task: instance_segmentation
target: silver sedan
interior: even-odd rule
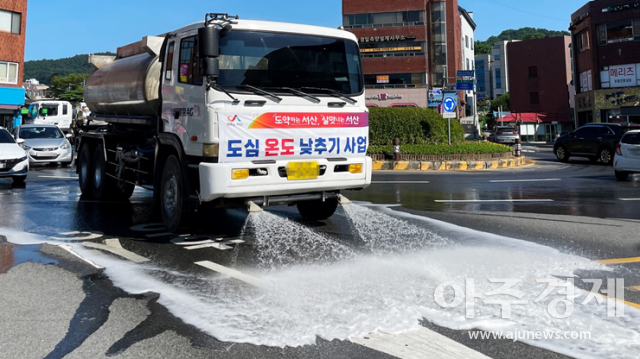
[[[22,125],[14,130],[14,135],[16,139],[24,139],[22,146],[28,155],[30,163],[59,163],[63,166],[67,166],[71,164],[73,160],[72,148],[68,138],[70,135],[65,136],[61,130],[56,125]]]

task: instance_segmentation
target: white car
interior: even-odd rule
[[[72,135],[64,135],[60,128],[54,125],[21,125],[14,130],[14,135],[17,140],[24,140],[22,146],[26,152],[30,163],[59,163],[63,166],[67,166],[71,164],[73,160],[73,155],[71,145],[68,139]]]
[[[620,142],[616,147],[616,154],[614,160],[614,167],[616,178],[621,181],[627,180],[629,175],[635,173],[640,173],[640,130],[635,130],[633,131],[629,131],[621,138]]]
[[[24,149],[18,144],[7,130],[0,126],[0,178],[12,178],[14,183],[23,183],[28,175],[29,167],[29,161]]]

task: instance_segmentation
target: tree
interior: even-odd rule
[[[510,110],[510,94],[506,93],[502,95],[493,100],[491,104],[491,111],[493,112],[497,112],[501,106],[502,108],[502,112],[509,112]]]
[[[83,100],[83,88],[85,80],[90,75],[86,74],[71,74],[65,77],[59,76],[54,76],[51,78],[50,91],[53,97],[58,99],[65,100],[75,103]]]
[[[490,54],[493,44],[500,41],[517,40],[527,40],[570,35],[569,31],[558,31],[539,28],[524,27],[526,28],[514,29],[509,29],[502,31],[500,35],[490,37],[485,41],[476,41],[475,48],[475,55],[486,54]]]

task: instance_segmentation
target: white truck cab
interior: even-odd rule
[[[90,58],[99,69],[86,80],[85,99],[94,116],[93,120],[109,122],[112,130],[96,133],[84,132],[80,138],[78,168],[82,193],[106,200],[115,192],[126,197],[131,195],[133,184],[153,189],[166,226],[176,231],[185,214],[198,209],[200,203],[212,203],[220,207],[295,204],[305,218],[326,219],[335,213],[341,190],[365,189],[371,182],[372,160],[366,155],[369,142],[368,112],[365,102],[362,66],[356,36],[346,31],[305,25],[242,20],[223,14],[207,14],[205,21],[184,27],[159,37],[145,37],[142,41],[119,48],[116,59]]]
[[[70,128],[73,117],[73,107],[68,101],[55,101],[39,101],[32,103],[29,107],[29,118],[31,119],[30,123],[39,125],[44,124],[58,126],[64,133],[68,133]]]

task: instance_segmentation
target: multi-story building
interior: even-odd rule
[[[33,101],[47,99],[49,86],[42,84],[40,84],[38,80],[34,79],[30,79],[23,82],[23,87],[26,92],[26,96],[29,100]]]
[[[485,54],[481,55],[475,55],[475,64],[476,82],[477,80],[476,89],[479,98],[494,99],[492,85],[493,81],[492,72],[492,59],[490,54]]]
[[[509,84],[509,62],[507,48],[508,44],[519,41],[520,40],[510,40],[497,42],[493,46],[491,55],[493,60],[492,67],[492,86],[493,96],[497,97],[510,91]]]
[[[462,12],[472,21],[471,17],[458,6],[458,0],[446,0],[442,1],[426,0],[387,1],[379,0],[343,0],[343,25],[345,29],[354,33],[359,39],[363,59],[366,93],[368,104],[375,106],[412,106],[428,107],[428,88],[444,89],[455,89],[456,71],[464,68],[463,45]]]
[[[461,19],[462,36],[461,39],[462,59],[461,70],[475,70],[474,32],[477,26],[473,19],[473,13],[467,11],[461,7],[459,7],[459,11]],[[467,112],[465,115],[471,115],[474,108],[474,95],[473,91],[464,91],[464,100],[466,104]]]
[[[18,115],[17,112],[24,103],[25,97],[25,91],[22,87],[23,79],[24,54],[25,46],[27,0],[2,0],[0,3],[0,126],[9,127],[13,127],[13,118]]]
[[[573,39],[573,55],[576,91],[577,126],[591,122],[640,123],[640,3],[627,0],[600,0],[589,2],[572,14],[570,28]]]
[[[509,64],[508,75],[512,118],[518,122],[523,140],[550,141],[554,140],[557,134],[570,130],[573,126],[573,111],[570,102],[570,94],[572,90],[571,51],[571,40],[570,36],[555,37],[508,43],[507,50]]]

